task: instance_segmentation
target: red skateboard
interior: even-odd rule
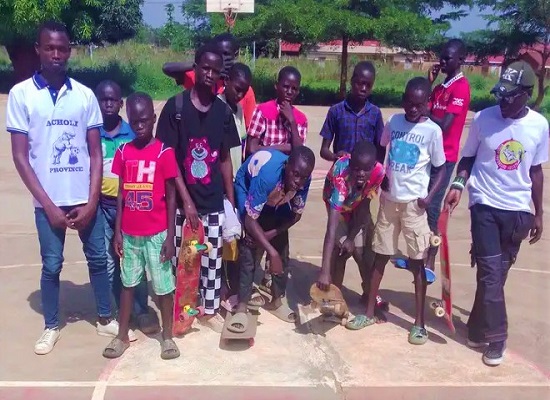
[[[451,281],[451,273],[449,255],[448,234],[447,236],[448,222],[450,213],[447,211],[442,212],[438,222],[438,228],[441,235],[440,263],[441,269],[441,274],[442,292],[441,301],[435,301],[431,303],[431,308],[434,310],[437,317],[445,317],[445,319],[449,328],[454,335],[455,329],[452,319],[453,315],[452,310]]]
[[[193,231],[189,223],[186,220],[182,227],[182,241],[178,257],[178,261],[176,273],[176,286],[174,302],[173,329],[173,335],[176,336],[182,335],[190,329],[195,318],[204,315],[204,311],[202,307],[197,307],[197,301],[199,296],[200,258],[203,253],[208,253],[212,248],[212,244],[205,241],[204,225],[199,221],[198,231]]]

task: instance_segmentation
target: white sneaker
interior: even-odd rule
[[[39,339],[35,344],[34,350],[36,355],[43,355],[47,354],[52,351],[56,343],[60,338],[60,330],[56,328],[57,329],[45,329],[43,333]]]
[[[113,319],[107,325],[103,325],[98,322],[97,321],[96,326],[97,334],[101,336],[114,337],[118,336],[119,328],[119,322]],[[134,332],[131,328],[128,332],[128,337],[130,342],[136,341],[137,337]]]

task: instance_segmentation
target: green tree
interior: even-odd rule
[[[348,63],[348,47],[350,43],[375,38],[389,45],[401,47],[410,50],[418,50],[432,47],[437,42],[443,40],[443,34],[449,27],[448,20],[463,16],[464,12],[456,11],[445,14],[434,20],[429,16],[431,12],[442,9],[446,4],[456,8],[470,4],[470,0],[288,0],[256,0],[254,14],[239,15],[233,33],[246,42],[254,41],[261,46],[267,46],[270,42],[280,39],[291,42],[299,42],[307,46],[321,41],[338,40],[342,41],[340,95],[344,96],[346,90]],[[194,18],[213,33],[218,33],[226,29],[223,17],[218,14],[209,15],[202,11],[199,0],[188,0],[183,8],[188,10],[187,15]]]
[[[523,49],[529,48],[531,52],[539,53],[541,61],[536,71],[538,79],[537,97],[533,108],[539,108],[549,87],[545,85],[546,64],[550,57],[550,0],[479,0],[479,4],[482,9],[491,11],[490,15],[485,15],[488,25],[488,29],[474,32],[464,36],[470,46],[470,50],[482,60],[491,55],[504,55],[507,62],[518,57]]]
[[[31,76],[35,70],[39,69],[39,61],[35,53],[34,48],[36,29],[41,22],[50,19],[62,21],[69,28],[73,42],[84,43],[95,41],[115,42],[129,38],[135,35],[141,24],[141,14],[140,7],[144,0],[84,0],[80,1],[62,0],[0,0],[0,45],[5,45],[14,69],[16,81],[20,81]]]

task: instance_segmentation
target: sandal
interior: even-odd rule
[[[263,308],[267,309],[271,314],[272,314],[281,320],[288,323],[293,323],[295,322],[297,317],[295,312],[291,309],[285,301],[283,301],[281,305],[278,308],[274,309],[269,308],[269,306]]]
[[[199,318],[198,319],[199,324],[206,327],[210,328],[212,330],[217,333],[221,333],[223,330],[224,322],[225,322],[223,317],[218,313],[214,314],[216,315],[211,316],[207,316]],[[204,318],[207,317],[209,318]]]
[[[347,322],[346,327],[347,329],[352,330],[359,330],[372,325],[376,324],[377,320],[375,317],[370,318],[365,315],[359,314],[361,315],[354,316],[356,317]]]
[[[124,342],[118,338],[114,338],[106,347],[103,352],[103,356],[106,358],[113,359],[120,357],[130,346],[129,342]]]
[[[168,360],[177,358],[180,356],[180,352],[176,344],[173,340],[174,339],[164,339],[161,344],[161,358],[164,360]]]
[[[250,299],[247,304],[248,309],[255,311],[258,311],[260,307],[264,306],[265,304],[265,300],[261,293],[255,290],[252,294]]]
[[[246,313],[242,312],[239,312],[234,315],[231,318],[228,322],[230,323],[227,326],[227,330],[234,333],[243,333],[247,330],[248,326],[248,317]]]
[[[272,279],[270,277],[269,279],[264,277],[258,287],[259,290],[265,293],[269,296],[271,296],[272,295],[271,290],[272,283]]]
[[[425,344],[428,340],[428,333],[426,329],[415,325],[414,324],[409,333],[408,340],[410,344],[417,345],[421,345]]]

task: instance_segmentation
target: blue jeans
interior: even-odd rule
[[[35,208],[35,219],[38,235],[42,260],[41,287],[41,294],[43,311],[45,322],[45,327],[50,329],[59,327],[59,297],[60,275],[64,258],[63,253],[66,233],[66,229],[55,228],[50,225],[45,212],[42,208]],[[104,237],[103,219],[97,213],[85,229],[78,233],[83,246],[83,250],[88,264],[90,282],[93,289],[96,303],[97,313],[100,317],[110,318],[111,314],[111,304]],[[68,212],[75,207],[60,207],[63,211]]]
[[[121,277],[120,260],[113,246],[113,240],[116,217],[116,208],[101,206],[100,214],[104,220],[104,238],[107,251],[107,269],[112,292],[118,310],[120,306],[120,297],[122,286]],[[135,316],[148,313],[148,294],[147,279],[145,278],[139,285],[135,287],[133,312]]]
[[[441,213],[442,203],[444,198],[452,176],[456,163],[454,162],[445,162],[445,164],[441,167],[445,169],[445,173],[443,181],[441,186],[434,196],[426,211],[427,212],[428,224],[432,232],[437,233],[439,232],[438,227],[438,221]],[[428,190],[430,191],[435,181],[436,174],[433,168],[432,169],[429,186]]]

